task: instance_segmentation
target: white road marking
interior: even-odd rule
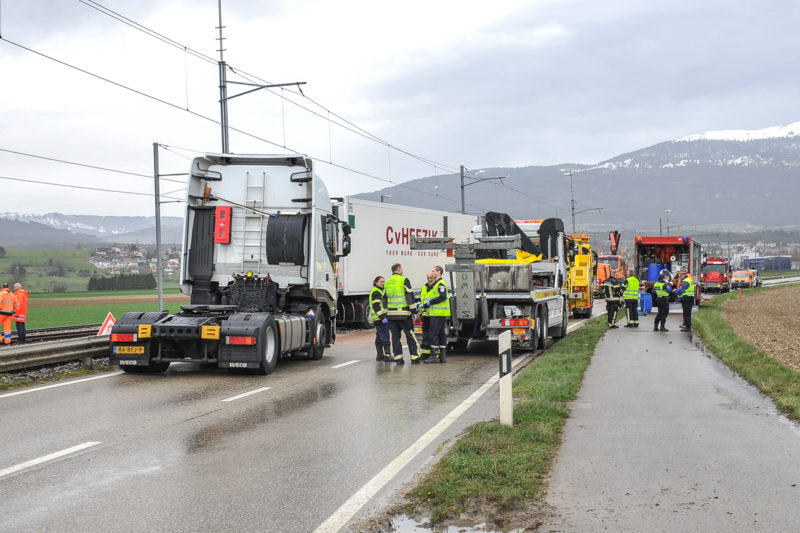
[[[263,387],[250,391],[231,397],[221,400],[223,402],[228,402],[233,401],[255,394],[271,389],[271,387]]]
[[[56,459],[90,447],[95,446],[102,442],[90,441],[57,452],[10,467],[2,470],[0,470],[0,478],[31,467]]]
[[[347,362],[332,366],[329,368],[336,369],[344,367],[361,362],[363,360],[352,360]]]
[[[416,456],[439,436],[486,393],[497,382],[500,376],[496,373],[446,416],[364,485],[324,522],[314,530],[314,533],[336,533],[349,522],[361,508]],[[512,368],[516,366],[528,356],[517,357],[512,364]]]
[[[89,381],[106,378],[118,375],[123,373],[123,371],[117,371],[91,377],[68,381],[58,383],[34,388],[28,388],[0,395],[0,399],[8,397],[31,393],[49,389],[72,385]]]

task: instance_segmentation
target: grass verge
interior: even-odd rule
[[[488,501],[501,510],[521,507],[541,497],[553,459],[560,445],[563,427],[570,413],[568,403],[576,397],[583,376],[597,343],[607,329],[605,315],[592,320],[554,345],[519,374],[514,382],[514,427],[508,427],[496,422],[478,424],[469,429],[410,493],[406,511],[413,515],[429,509],[434,524],[459,516],[471,501]]]
[[[11,391],[15,389],[39,385],[44,385],[50,383],[107,372],[117,369],[119,367],[103,364],[94,364],[91,369],[75,368],[76,369],[35,370],[27,372],[23,375],[6,373],[0,373],[0,393]]]
[[[703,341],[708,349],[726,365],[773,400],[777,408],[789,418],[800,421],[800,373],[783,365],[737,335],[724,319],[722,308],[724,302],[738,297],[737,293],[732,292],[728,294],[719,295],[704,303],[693,318],[693,330]],[[748,289],[749,294],[762,291],[780,290],[781,287]]]

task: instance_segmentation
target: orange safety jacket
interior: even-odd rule
[[[12,317],[13,320],[17,322],[25,322],[27,317],[28,299],[29,291],[25,290],[19,290],[12,293],[17,297],[19,304],[18,310]]]
[[[15,314],[19,307],[19,302],[15,295],[11,292],[9,288],[4,288],[0,290],[0,315],[7,316],[11,316]]]

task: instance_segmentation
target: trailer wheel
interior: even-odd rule
[[[265,331],[262,340],[262,357],[258,369],[258,374],[265,375],[271,374],[276,367],[278,358],[278,344],[276,335],[274,325],[270,324],[265,326]]]

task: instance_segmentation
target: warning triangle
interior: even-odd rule
[[[99,336],[110,335],[111,330],[114,325],[116,321],[112,313],[109,312],[97,334]]]

